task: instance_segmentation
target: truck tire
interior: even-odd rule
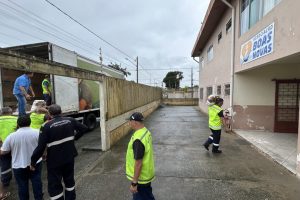
[[[88,113],[90,114],[86,114],[84,117],[84,123],[88,128],[89,132],[90,131],[96,128],[97,126],[97,122],[96,115],[93,113]]]

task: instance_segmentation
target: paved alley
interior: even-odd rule
[[[156,160],[156,179],[153,183],[153,188],[154,194],[157,200],[176,200],[219,199],[246,200],[250,199],[257,200],[281,200],[286,199],[290,200],[299,199],[300,195],[300,181],[286,170],[260,153],[255,149],[246,141],[233,134],[222,133],[221,147],[223,154],[214,156],[211,152],[207,152],[201,145],[206,139],[210,133],[207,127],[207,117],[198,111],[196,107],[161,107],[146,119],[146,125],[153,135],[154,148]],[[78,199],[91,200],[99,199],[124,200],[130,199],[131,195],[129,191],[129,182],[125,177],[124,171],[125,153],[130,136],[128,136],[111,149],[111,151],[102,154],[94,164],[90,166],[89,170],[82,174],[78,180],[77,187],[77,193]]]
[[[212,200],[216,199],[221,200],[299,200],[300,194],[300,181],[285,169],[260,153],[255,149],[248,142],[234,134],[222,133],[221,148],[224,152],[220,155],[215,155],[205,150],[201,145],[210,133],[207,127],[207,116],[199,112],[196,107],[175,106],[171,107],[166,106],[160,108],[146,119],[146,125],[152,133],[156,160],[156,179],[153,183],[153,191],[157,200]],[[83,151],[82,149],[100,144],[100,135],[98,129],[83,136],[76,144],[79,151],[75,166],[77,184],[77,200],[128,200],[132,198],[129,189],[130,182],[125,178],[125,154],[130,135],[123,139],[108,152],[90,151]],[[45,198],[48,200],[46,174],[46,169],[44,164],[43,178]],[[10,187],[12,194],[11,199],[17,199],[16,185],[13,181]]]

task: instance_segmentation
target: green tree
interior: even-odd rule
[[[183,72],[177,71],[170,71],[172,72],[168,72],[163,80],[163,81],[165,84],[167,88],[173,88],[178,89],[180,86],[180,81],[184,78],[183,76]]]
[[[121,71],[127,78],[128,74],[130,77],[131,73],[129,71],[128,72],[126,68],[121,68],[120,65],[119,65],[115,63],[116,64],[111,63],[107,65],[107,66],[115,69]]]

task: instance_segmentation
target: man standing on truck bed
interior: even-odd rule
[[[47,146],[47,168],[48,190],[50,199],[61,200],[65,199],[68,200],[74,200],[76,197],[75,191],[74,168],[74,157],[78,154],[76,148],[74,144],[74,140],[79,139],[79,137],[83,135],[83,133],[87,131],[87,127],[74,119],[75,118],[65,117],[61,116],[62,111],[59,105],[54,104],[49,107],[49,115],[53,119],[43,125],[40,130],[38,145],[34,151],[31,158],[31,164],[30,168],[34,171],[36,167],[36,163],[38,159],[42,156]],[[62,185],[62,184],[62,179],[65,186],[65,192]],[[75,136],[75,129],[77,133]]]
[[[44,101],[46,102],[46,106],[50,106],[52,101],[51,97],[51,93],[52,89],[51,84],[49,77],[49,75],[45,75],[45,77],[43,81],[42,82],[42,88]]]
[[[31,97],[35,97],[35,94],[32,88],[30,78],[34,77],[33,76],[33,72],[28,72],[28,71],[24,74],[22,75],[17,78],[14,83],[13,92],[18,102],[18,108],[19,116],[26,115],[26,108],[25,110],[26,104],[26,98],[28,101]],[[29,90],[31,94],[31,95],[28,94]]]

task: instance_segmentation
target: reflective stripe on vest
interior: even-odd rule
[[[45,114],[43,114],[31,113],[30,117],[31,121],[30,127],[34,129],[40,129],[43,124],[44,124],[44,120]]]
[[[142,168],[138,181],[139,184],[146,184],[153,181],[155,177],[154,160],[153,155],[152,138],[151,134],[146,128],[142,128],[142,129],[136,131],[131,138],[131,139],[128,145],[126,157],[126,175],[128,179],[132,181],[134,176],[134,168],[135,162],[133,148],[133,142],[137,139],[139,139],[143,144],[145,148],[144,156],[142,162]]]
[[[50,82],[46,79],[45,78],[42,82],[42,86],[43,94],[49,94],[49,92],[48,91],[49,90],[50,92],[51,90],[51,86]],[[44,83],[46,83],[47,81],[48,85],[49,86],[45,86]],[[47,91],[47,89],[48,87],[48,90]]]
[[[213,106],[208,107],[209,121],[209,128],[213,129],[214,130],[221,130],[222,126],[222,122],[221,119],[218,114],[223,110],[218,106],[216,105],[211,105]]]
[[[13,116],[0,116],[0,137],[2,142],[4,142],[8,135],[16,131],[17,127],[17,117]]]

